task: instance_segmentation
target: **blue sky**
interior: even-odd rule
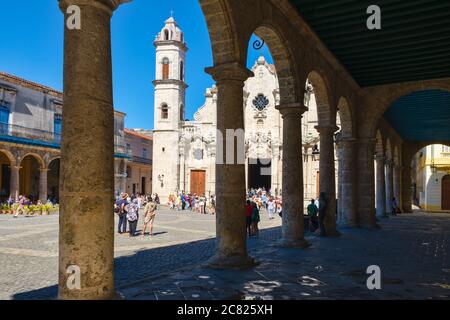
[[[189,49],[186,65],[186,80],[189,86],[186,99],[187,111],[187,118],[191,118],[195,111],[203,104],[205,89],[213,84],[211,77],[204,72],[204,68],[212,65],[212,55],[207,27],[198,0],[166,0],[162,1],[144,0],[134,0],[132,2],[122,6],[115,12],[112,21],[112,39],[114,98],[115,108],[126,113],[126,127],[153,129],[153,84],[155,69],[155,50],[153,44],[156,35],[163,27],[172,9],[175,18],[184,32]],[[0,45],[0,70],[52,87],[62,91],[63,59],[63,17],[55,0],[4,1],[0,1],[0,12],[7,13],[2,15],[3,35]],[[262,54],[271,62],[269,51],[266,46],[257,52],[250,46],[248,66],[252,66],[257,57]]]

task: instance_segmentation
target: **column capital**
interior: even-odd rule
[[[47,168],[39,168],[39,170],[42,174],[42,172],[47,172],[51,170]]]
[[[284,104],[276,106],[276,109],[282,114],[283,118],[291,116],[292,117],[301,117],[303,113],[305,113],[309,109],[306,107],[301,103],[290,103],[288,104]]]
[[[227,63],[219,65],[212,67],[205,68],[205,72],[211,75],[216,82],[218,83],[226,81],[234,81],[245,82],[249,77],[254,77],[254,73],[248,69],[237,62],[233,62],[231,63]]]
[[[386,157],[383,155],[375,155],[375,159],[376,161],[380,161],[384,162],[386,161]]]
[[[119,5],[123,4],[124,3],[130,2],[133,0],[58,0],[59,2],[59,6],[62,12],[65,14],[68,7],[72,5],[85,6],[89,6],[98,8],[104,10],[110,14],[111,16],[113,12],[113,11],[117,9]]]
[[[9,167],[12,171],[14,169],[15,170],[19,170],[23,167],[19,166],[11,166]]]
[[[391,159],[386,159],[385,164],[388,166],[394,166],[395,162]]]
[[[338,127],[334,125],[319,125],[314,127],[319,133],[328,134],[333,134],[339,131],[339,127]]]

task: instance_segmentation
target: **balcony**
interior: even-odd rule
[[[0,123],[0,140],[8,142],[15,143],[40,146],[54,148],[60,148],[61,142],[61,134],[43,130],[15,125],[12,124]],[[132,153],[130,148],[124,145],[115,144],[115,152],[116,156],[122,156],[128,158],[132,158]]]
[[[152,159],[145,158],[136,156],[132,156],[131,161],[132,159],[132,162],[140,163],[141,164],[152,165]]]
[[[59,147],[61,140],[61,134],[43,130],[16,125],[4,123],[0,123],[0,138],[12,142],[28,144],[48,146],[51,147]]]

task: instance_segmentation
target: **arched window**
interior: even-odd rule
[[[163,63],[162,70],[162,79],[165,80],[169,79],[169,63],[170,63],[168,58],[166,56],[163,60],[162,65]]]
[[[163,105],[162,103],[161,110],[161,119],[168,119],[169,115],[168,105],[164,103]]]
[[[184,62],[182,61],[180,61],[180,80],[183,81],[184,81]]]
[[[164,40],[169,40],[169,32],[166,28],[164,31]]]

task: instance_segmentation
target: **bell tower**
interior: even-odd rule
[[[180,131],[185,119],[185,93],[188,86],[185,84],[185,60],[188,49],[185,42],[183,33],[177,24],[174,18],[170,17],[161,31],[156,37],[154,44],[156,49],[156,73],[154,83],[154,151],[153,174],[153,191],[159,195],[162,202],[166,202],[169,195],[174,194],[178,191],[180,170],[179,165],[179,154],[178,147],[179,143]]]

